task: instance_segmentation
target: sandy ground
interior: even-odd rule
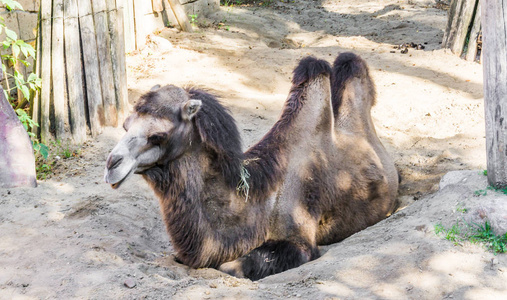
[[[507,299],[507,260],[504,254],[495,256],[476,245],[463,244],[456,246],[434,234],[434,226],[439,223],[450,225],[462,216],[457,207],[467,207],[471,215],[479,207],[506,197],[493,192],[477,197],[473,192],[487,188],[486,180],[479,170],[486,168],[481,65],[464,61],[440,48],[447,12],[437,7],[434,1],[297,0],[293,4],[276,1],[269,7],[225,7],[206,18],[200,16],[196,32],[188,34],[167,27],[148,38],[148,48],[128,55],[130,103],[155,84],[196,85],[214,89],[231,110],[239,125],[246,148],[262,137],[275,122],[289,90],[291,73],[300,58],[312,55],[332,62],[340,52],[352,51],[362,56],[368,63],[377,86],[378,100],[372,112],[378,135],[393,157],[403,178],[398,197],[407,207],[389,218],[337,244],[322,248],[322,258],[298,268],[255,282],[231,277],[212,269],[192,270],[173,261],[173,250],[161,220],[157,201],[141,177],[133,177],[118,190],[113,190],[102,181],[105,158],[124,132],[121,128],[107,128],[102,135],[84,145],[77,156],[59,160],[50,179],[40,182],[37,189],[0,189],[0,299],[106,299],[168,299],[271,299],[275,298],[354,299]],[[410,49],[406,55],[392,47],[406,42],[424,44],[425,50]],[[477,170],[452,174],[438,193],[441,176],[451,170]],[[132,289],[125,286],[125,282],[135,285]]]

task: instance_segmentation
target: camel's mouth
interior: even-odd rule
[[[114,189],[118,189],[120,186],[125,180],[128,176],[125,177],[121,180],[118,182],[111,184],[111,187]]]
[[[126,179],[130,177],[130,175],[134,172],[131,170],[130,172],[126,174],[123,178],[118,181],[114,183],[110,183],[111,187],[114,189],[118,189],[123,183]],[[105,180],[108,184],[111,180],[107,177],[109,177],[106,173]]]

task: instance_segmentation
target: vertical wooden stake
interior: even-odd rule
[[[115,0],[106,0],[107,6],[109,25],[109,29],[111,44],[111,55],[114,78],[114,84],[116,99],[116,106],[119,122],[123,122],[128,109],[127,104],[128,101],[126,77],[123,73],[126,72],[126,67],[122,67],[125,63],[125,57],[123,33],[123,23],[120,24],[118,16],[120,15],[117,10]]]
[[[193,31],[191,25],[185,12],[179,0],[168,0],[170,5],[179,24],[183,31],[187,32],[191,32]]]
[[[40,121],[41,131],[41,139],[43,143],[48,143],[51,138],[50,129],[50,111],[51,85],[51,56],[52,26],[51,24],[52,0],[41,0],[41,43],[42,41],[41,50],[41,77],[42,81],[41,94],[41,117]]]
[[[97,46],[98,58],[100,70],[100,75],[102,86],[102,92],[104,107],[104,113],[106,125],[117,126],[118,122],[117,118],[116,101],[111,55],[111,47],[107,15],[106,9],[107,9],[106,3],[104,0],[100,1],[94,0],[92,3],[95,25]]]
[[[52,19],[53,17],[52,34],[52,85],[55,120],[55,136],[57,140],[66,140],[65,121],[67,116],[66,109],[66,84],[64,58],[64,39],[63,16],[63,0],[53,0],[53,12]]]
[[[507,0],[483,0],[482,5],[482,13],[483,45],[482,49],[483,57],[484,83],[485,112],[486,134],[487,164],[488,180],[489,184],[498,188],[507,187],[507,76]]]
[[[79,35],[78,13],[77,0],[64,0],[64,14],[65,46],[66,68],[66,75],[68,87],[69,108],[71,136],[75,144],[82,144],[86,139],[86,126],[84,98],[82,77],[81,50]]]
[[[37,90],[34,95],[33,98],[30,109],[31,113],[32,119],[35,123],[39,124],[39,127],[34,126],[31,130],[34,135],[39,136],[40,131],[41,119],[41,106],[40,91]],[[42,20],[41,11],[39,11],[38,16],[36,44],[36,54],[35,69],[35,73],[40,79],[41,75],[41,65],[42,57],[41,59],[42,39]]]
[[[92,13],[91,0],[78,0],[79,19],[79,23],[81,35],[81,39],[83,58],[85,76],[86,94],[90,128],[92,136],[95,136],[102,132],[102,126],[105,125],[103,103],[99,66],[97,56],[98,58],[94,24]]]
[[[136,50],[136,39],[135,28],[133,8],[134,8],[133,0],[119,0],[116,4],[121,3],[121,5],[118,9],[123,11],[124,24],[125,46],[125,51],[130,52]]]
[[[469,61],[476,61],[478,52],[477,54],[478,37],[480,34],[482,28],[481,25],[481,2],[483,1],[479,1],[477,5],[476,14],[473,23],[472,30],[471,28],[469,39],[467,51],[465,59]]]

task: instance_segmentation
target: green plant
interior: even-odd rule
[[[0,33],[5,32],[5,40],[1,41],[2,46],[4,50],[10,49],[10,53],[2,55],[2,71],[4,75],[6,88],[4,88],[4,94],[14,108],[20,121],[31,138],[33,148],[36,154],[40,154],[45,160],[48,156],[48,147],[40,142],[31,129],[39,126],[30,116],[24,108],[34,92],[40,89],[42,81],[37,75],[32,72],[25,78],[23,74],[19,71],[19,63],[28,67],[32,65],[27,61],[30,57],[36,59],[34,48],[29,44],[18,38],[16,32],[7,28],[2,17],[0,17]],[[16,0],[0,0],[6,7],[10,11],[15,9],[24,10]],[[14,79],[15,86],[11,88],[8,82],[10,78]],[[11,65],[14,71],[13,74],[9,73],[7,64]],[[17,91],[19,95],[17,99],[12,96],[13,91]],[[23,95],[24,99],[21,100],[20,93]],[[24,59],[20,58],[22,54]]]
[[[198,15],[196,14],[191,14],[193,15],[189,15],[190,19],[190,23],[193,25],[195,25],[196,24]]]
[[[43,180],[47,179],[47,176],[52,173],[52,169],[51,166],[45,163],[43,163],[36,166],[37,179],[39,180]]]
[[[474,191],[474,195],[477,196],[486,196],[487,194],[487,189],[480,189],[482,190],[478,190]]]
[[[459,245],[462,241],[467,241],[471,243],[484,245],[489,250],[495,254],[507,252],[507,233],[503,235],[496,235],[493,230],[489,222],[486,221],[484,224],[470,224],[459,220],[448,229],[446,229],[440,222],[434,226],[434,231],[436,235],[442,235],[447,240],[451,241],[455,245]]]
[[[482,174],[485,176],[487,176],[487,170],[483,170]]]
[[[493,231],[491,225],[487,221],[482,225],[474,224],[475,227],[473,232],[470,237],[470,240],[475,243],[480,243],[484,244],[487,248],[495,253],[495,254],[507,252],[507,233],[503,235],[496,235]]]
[[[468,211],[468,209],[460,205],[458,205],[456,209],[457,212],[463,213],[467,213]]]
[[[21,63],[27,67],[32,66],[26,59],[32,58],[35,59],[35,50],[31,45],[20,39],[15,32],[6,27],[3,18],[0,18],[0,33],[5,32],[5,40],[1,42],[4,50],[11,49],[11,54],[2,54],[2,71],[7,79],[6,81],[7,87],[4,91],[6,98],[12,101],[11,91],[15,89],[21,92],[25,99],[30,99],[30,91],[35,91],[41,88],[41,79],[36,74],[32,73],[29,74],[26,81],[22,73],[20,73],[17,66]],[[12,74],[8,73],[6,63],[10,63],[14,68],[14,73]],[[8,84],[8,78],[14,78],[15,87],[11,88]],[[25,59],[21,59],[20,54],[23,54]],[[21,108],[19,102],[17,108]],[[1,0],[5,4],[5,0]],[[16,2],[11,0],[8,2]]]
[[[62,145],[61,139],[51,143],[55,154],[60,157],[65,159],[73,157],[79,154],[79,150],[75,149],[72,149],[70,145]]]
[[[48,147],[44,144],[40,143],[37,137],[36,136],[30,129],[34,127],[38,127],[38,124],[34,122],[30,116],[24,110],[20,109],[15,110],[18,116],[18,118],[24,127],[31,139],[33,148],[35,152],[40,154],[46,160],[49,154],[49,150]]]

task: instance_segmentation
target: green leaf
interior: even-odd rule
[[[38,144],[40,145],[40,148],[39,153],[45,158],[43,159],[47,159],[49,152],[49,148],[45,145],[41,143],[42,144]]]
[[[3,41],[2,43],[4,50],[9,48],[11,44],[12,43],[10,43],[7,41]]]
[[[16,32],[13,31],[7,28],[5,28],[5,32],[7,37],[14,41],[17,40],[17,36]]]
[[[30,82],[34,81],[38,79],[37,75],[34,73],[30,73],[27,79],[28,82]]]
[[[36,53],[34,48],[29,44],[26,45],[30,46],[26,48],[30,56],[33,56],[31,57],[36,58],[35,55]]]
[[[23,10],[23,8],[20,3],[16,2],[18,1],[10,0],[2,0],[2,1],[6,6],[6,8],[10,11],[11,11],[17,8],[21,10]]]
[[[26,47],[20,46],[21,52],[23,53],[24,57],[28,57],[28,51]]]
[[[23,95],[25,98],[26,99],[30,99],[30,92],[27,86],[26,85],[22,85],[20,89],[23,94]]]
[[[18,45],[14,44],[12,46],[13,56],[17,58],[19,55],[20,51],[20,47]]]

